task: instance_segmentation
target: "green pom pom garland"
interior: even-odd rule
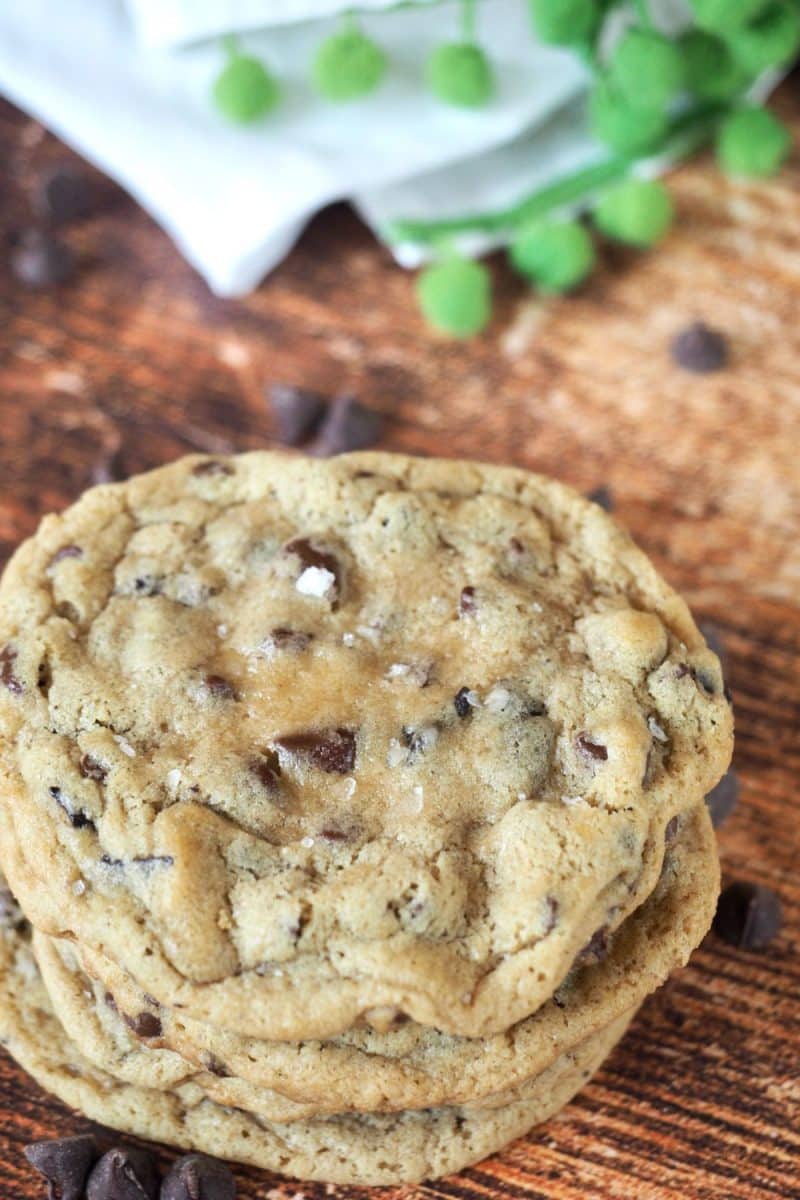
[[[754,21],[766,7],[769,0],[689,0],[697,25],[704,29],[724,35],[732,30]]]
[[[426,69],[427,82],[432,93],[445,103],[456,107],[475,108],[484,106],[490,99],[495,88],[491,66],[486,56],[479,46],[471,42],[455,42],[439,46],[429,58]]]
[[[592,130],[597,138],[613,150],[624,155],[638,155],[650,151],[664,139],[669,127],[668,119],[664,112],[654,109],[637,109],[630,106],[615,88],[611,81],[605,77],[596,84],[589,101],[589,119]]]
[[[600,201],[594,213],[594,220],[599,230],[609,238],[642,249],[648,248],[661,241],[671,227],[674,217],[674,206],[666,187],[659,182],[635,179],[629,179],[610,189]]]
[[[259,59],[232,50],[228,61],[213,84],[213,97],[218,110],[231,122],[239,124],[250,124],[264,117],[276,107],[280,100],[280,87]]]
[[[436,329],[457,338],[471,337],[483,330],[491,318],[491,283],[488,269],[480,263],[468,259],[453,258],[425,268],[417,277],[416,288],[418,301],[425,319]]]
[[[347,102],[359,99],[375,91],[383,80],[388,60],[379,45],[357,28],[349,26],[327,38],[319,47],[313,61],[312,72],[315,88],[324,98],[335,103]]]
[[[759,178],[767,178],[777,173],[791,151],[791,135],[784,125],[766,109],[754,106],[743,107],[726,118],[722,125],[718,136],[716,149],[718,162],[725,173],[733,176]]]
[[[538,286],[542,292],[555,294],[568,291],[579,285],[591,272],[595,264],[595,251],[591,237],[583,225],[576,221],[540,221],[521,231],[512,243],[509,252],[510,261],[516,270]]]
[[[684,64],[678,43],[650,30],[632,28],[617,44],[610,61],[610,78],[623,100],[635,108],[664,110],[684,85]]]
[[[754,76],[769,68],[783,66],[792,61],[800,48],[800,9],[793,0],[781,0],[781,2],[772,4],[753,22],[741,29],[737,29],[730,37],[729,42],[734,58],[745,71]]]
[[[698,99],[714,103],[727,101],[743,92],[750,80],[749,75],[734,58],[725,42],[713,35],[699,30],[692,30],[682,37],[679,44],[683,55],[686,84],[689,91]]]
[[[542,41],[546,43],[565,46],[583,43],[589,40],[594,36],[602,16],[602,6],[595,0],[529,0],[529,7],[534,30]]]

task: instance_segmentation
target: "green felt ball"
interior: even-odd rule
[[[714,103],[727,101],[739,94],[746,88],[750,78],[747,72],[736,62],[725,43],[714,35],[698,30],[692,30],[682,37],[679,44],[683,56],[687,88],[698,99]]]
[[[464,259],[451,259],[428,267],[421,272],[416,281],[417,298],[426,320],[438,330],[459,338],[470,337],[482,331],[489,322],[491,314],[491,281],[487,268],[480,263]]]
[[[602,233],[615,240],[643,249],[654,245],[664,237],[672,225],[674,214],[674,207],[669,193],[662,183],[654,181],[629,179],[611,188],[601,199],[594,213],[595,222]]]
[[[591,128],[598,139],[621,155],[639,155],[654,149],[666,136],[669,126],[668,118],[663,112],[656,109],[640,109],[632,107],[624,100],[608,79],[601,79],[592,91],[589,104],[589,113]]]
[[[772,3],[756,20],[733,33],[729,40],[733,56],[744,70],[754,75],[773,67],[784,66],[792,61],[800,48],[800,9],[795,2]]]
[[[483,51],[472,42],[445,43],[434,50],[427,63],[427,79],[430,90],[441,100],[454,106],[472,108],[481,107],[488,102],[494,92],[494,80],[490,63]]]
[[[254,122],[275,108],[280,98],[280,86],[256,57],[235,53],[229,60],[218,76],[213,86],[213,98],[220,112],[232,122],[243,124]]]
[[[752,21],[766,8],[770,0],[689,0],[696,22],[700,27],[723,35]]]
[[[682,56],[677,43],[657,33],[642,29],[633,29],[623,36],[615,48],[610,63],[610,75],[620,94],[630,104],[641,109],[664,109],[684,85],[684,69]]]
[[[571,290],[583,281],[595,266],[595,251],[592,239],[587,230],[579,222],[547,220],[538,222],[522,230],[511,244],[509,251],[510,260],[515,269],[538,286],[542,292],[559,293]]]
[[[791,151],[792,138],[786,127],[766,109],[754,106],[740,108],[725,119],[719,132],[716,149],[718,161],[725,173],[734,176],[764,178],[776,174]]]
[[[345,29],[327,38],[318,48],[312,66],[313,81],[318,92],[326,99],[333,102],[345,102],[358,99],[374,91],[383,79],[387,64],[386,56],[382,50],[373,40],[357,29]]]
[[[531,18],[536,32],[541,40],[546,43],[561,45],[570,45],[587,41],[592,37],[596,30],[601,16],[601,7],[596,0],[529,0]]]

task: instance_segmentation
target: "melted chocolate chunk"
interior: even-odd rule
[[[230,1072],[223,1062],[222,1062],[212,1054],[208,1054],[204,1060],[204,1067],[210,1073],[220,1078],[226,1078],[230,1077]]]
[[[611,514],[615,508],[615,500],[612,492],[608,486],[601,485],[587,493],[587,498]]]
[[[716,681],[706,672],[702,670],[685,663],[680,663],[675,670],[676,678],[684,678],[689,675],[698,687],[708,696],[714,696],[717,692]]]
[[[12,693],[18,695],[23,693],[24,686],[14,673],[14,667],[17,657],[17,651],[7,644],[0,651],[0,683]]]
[[[559,902],[557,898],[551,895],[545,896],[546,914],[545,924],[543,932],[545,936],[554,930],[558,922],[559,906]]]
[[[226,1164],[199,1154],[191,1154],[178,1159],[173,1165],[162,1183],[161,1200],[235,1200],[236,1188],[234,1177]]]
[[[463,686],[456,694],[454,698],[454,705],[456,713],[462,719],[468,717],[472,712],[472,706],[469,699],[471,689]]]
[[[726,887],[721,894],[713,924],[714,931],[725,941],[734,946],[745,949],[762,949],[778,934],[782,924],[782,907],[778,895],[768,887],[739,880]]]
[[[276,745],[293,757],[308,761],[312,766],[329,773],[347,774],[354,769],[356,760],[356,737],[354,731],[344,728],[310,730],[287,735],[275,739]]]
[[[678,816],[675,816],[670,819],[665,828],[665,843],[668,845],[674,841],[678,831],[679,824],[679,820]]]
[[[98,761],[89,754],[85,754],[80,758],[79,768],[82,776],[96,781],[101,783],[106,781],[108,770]]]
[[[62,547],[52,556],[48,564],[51,568],[63,560],[71,558],[76,559],[82,558],[84,553],[81,547],[70,544]]]
[[[87,1177],[97,1155],[94,1139],[87,1134],[73,1137],[37,1142],[24,1147],[24,1155],[30,1163],[48,1182],[48,1200],[82,1200]]]
[[[64,812],[68,818],[73,828],[78,829],[86,828],[95,829],[95,825],[92,819],[82,811],[73,807],[72,802],[58,786],[50,786],[48,790],[50,795]]]
[[[276,793],[279,788],[279,781],[281,774],[281,768],[278,753],[270,748],[262,752],[262,756],[251,763],[251,769],[256,776],[270,793]]]
[[[728,363],[728,348],[726,339],[721,333],[698,320],[674,337],[671,347],[671,354],[676,365],[689,372],[705,374],[719,370]]]
[[[460,595],[459,604],[459,617],[473,616],[477,612],[476,591],[474,586],[468,585],[463,588]]]
[[[204,680],[204,685],[210,695],[214,698],[228,700],[237,700],[239,697],[237,692],[233,685],[226,679],[222,676],[215,674],[208,674]]]
[[[321,457],[328,457],[365,448],[375,444],[380,438],[383,425],[383,418],[381,414],[362,405],[354,398],[346,395],[337,397],[333,400],[322,422],[317,439],[311,448],[311,452]]]
[[[137,1038],[147,1039],[160,1037],[162,1033],[162,1024],[159,1018],[145,1010],[133,1016],[122,1013],[124,1022],[131,1030]]]
[[[277,627],[270,630],[269,641],[275,648],[294,653],[299,653],[307,649],[314,636],[312,633],[295,630],[284,627]]]
[[[67,280],[74,270],[75,261],[72,252],[65,244],[46,232],[31,229],[24,232],[19,239],[10,256],[10,263],[12,272],[17,281],[27,287],[35,289],[44,289],[58,285]]]
[[[714,828],[719,828],[732,812],[737,804],[740,792],[740,785],[738,775],[734,768],[730,768],[715,787],[706,795],[705,800]]]
[[[101,1157],[90,1174],[86,1188],[86,1200],[157,1200],[160,1182],[154,1155],[148,1151],[134,1147],[114,1147]]]
[[[333,577],[333,582],[324,595],[335,608],[341,591],[341,568],[337,557],[330,551],[316,544],[309,538],[300,537],[290,540],[284,547],[285,552],[295,555],[299,559],[302,569],[301,574],[310,568],[314,568],[326,571]]]
[[[208,459],[195,465],[192,470],[192,475],[197,477],[216,476],[231,476],[235,473],[234,468],[231,464],[223,460],[217,459]]]
[[[580,952],[575,962],[582,964],[586,962],[600,962],[607,956],[608,950],[608,930],[607,926],[602,926],[593,934],[589,941]]]
[[[285,445],[298,446],[313,435],[325,412],[328,403],[327,398],[319,393],[306,389],[283,384],[275,384],[269,388],[269,398],[274,418],[277,440]]]
[[[63,163],[55,166],[42,173],[36,183],[32,196],[32,206],[36,214],[51,225],[63,225],[88,215],[92,210],[94,199],[94,191],[85,172],[71,163]]]
[[[586,732],[579,734],[576,740],[576,746],[583,756],[589,760],[594,761],[606,761],[608,758],[608,751],[605,745],[593,741]]]

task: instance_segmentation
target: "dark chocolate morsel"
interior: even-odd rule
[[[465,718],[471,714],[472,710],[472,706],[469,699],[470,689],[466,687],[462,687],[456,694],[454,698],[454,705],[456,713],[459,718]]]
[[[159,1189],[159,1177],[154,1156],[148,1151],[135,1147],[114,1147],[101,1157],[90,1174],[86,1188],[86,1200],[157,1200]]]
[[[671,354],[675,363],[686,371],[703,374],[716,371],[724,367],[728,360],[728,347],[725,337],[720,333],[699,320],[681,331],[673,340],[671,346]]]
[[[477,610],[477,605],[475,595],[476,590],[474,586],[468,585],[462,589],[459,600],[459,616],[473,616]]]
[[[279,779],[281,775],[281,769],[278,754],[274,749],[268,749],[262,752],[262,756],[251,763],[251,770],[265,787],[271,792],[277,792],[279,785]]]
[[[24,686],[14,673],[14,668],[17,657],[17,652],[11,646],[7,645],[0,650],[0,683],[8,689],[11,693],[19,695],[24,691]]]
[[[159,1018],[145,1010],[133,1016],[123,1014],[123,1020],[137,1038],[147,1039],[160,1037],[162,1033],[162,1024]]]
[[[355,398],[346,395],[337,397],[333,400],[321,424],[317,438],[311,448],[311,452],[321,457],[328,457],[365,448],[375,444],[380,438],[383,425],[383,418],[381,414],[360,404]]]
[[[59,787],[54,785],[49,787],[49,794],[56,802],[68,818],[73,828],[77,829],[88,828],[95,829],[94,821],[86,813],[74,807],[71,800]]]
[[[669,845],[674,841],[678,831],[679,819],[677,815],[670,819],[665,828],[665,843]]]
[[[238,694],[235,688],[227,679],[217,674],[210,674],[205,677],[204,685],[210,695],[217,699],[234,700],[238,699]]]
[[[88,1135],[78,1136],[37,1142],[24,1147],[25,1156],[32,1166],[48,1180],[48,1200],[82,1200],[87,1177],[97,1155],[94,1139]]]
[[[271,630],[268,641],[275,648],[295,653],[299,653],[305,650],[313,639],[313,633],[306,632],[283,627],[276,627]]]
[[[737,804],[740,792],[740,785],[738,775],[734,768],[730,768],[714,788],[704,798],[709,811],[714,828],[719,828],[732,812]]]
[[[103,783],[107,777],[107,769],[89,754],[84,754],[80,760],[79,766],[82,776]]]
[[[296,446],[312,436],[320,422],[326,409],[328,402],[326,397],[314,391],[285,384],[274,384],[269,388],[268,395],[274,418],[277,441],[285,445]]]
[[[285,735],[275,739],[275,744],[292,757],[307,761],[315,767],[329,773],[347,774],[354,769],[356,758],[356,737],[354,732],[345,728],[329,728],[331,729],[310,730]]]
[[[768,887],[739,880],[724,889],[720,897],[712,928],[723,940],[734,946],[745,949],[762,949],[777,935],[782,923],[782,908],[778,895]]]
[[[65,224],[88,215],[92,209],[94,196],[92,187],[84,170],[77,166],[69,163],[62,163],[48,169],[37,180],[32,196],[32,206],[38,216],[52,225]]]
[[[576,739],[576,745],[578,749],[587,759],[595,761],[606,761],[608,758],[608,751],[606,746],[595,741],[585,732],[581,732]]]
[[[49,234],[38,230],[27,230],[22,235],[11,253],[10,262],[12,273],[18,282],[28,287],[37,289],[55,286],[63,282],[72,274],[74,267],[74,257],[66,245]]]
[[[607,485],[601,485],[587,493],[587,498],[602,508],[607,512],[613,512],[615,507],[615,499],[611,490]]]
[[[296,556],[299,560],[303,571],[309,568],[317,568],[328,571],[333,577],[334,581],[333,587],[329,593],[329,598],[336,599],[339,594],[341,582],[341,568],[338,560],[333,553],[305,537],[298,537],[287,542],[284,547],[285,552]]]
[[[189,1154],[177,1160],[172,1166],[163,1181],[161,1189],[161,1200],[235,1200],[236,1188],[234,1177],[226,1164],[199,1154]]]
[[[577,956],[576,963],[584,963],[588,961],[595,962],[600,962],[605,958],[608,952],[608,942],[607,940],[608,930],[607,926],[601,926],[593,935]]]

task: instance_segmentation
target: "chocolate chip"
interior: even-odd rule
[[[204,680],[204,685],[210,695],[216,699],[233,700],[238,700],[238,693],[232,684],[222,676],[215,674],[208,674]]]
[[[93,192],[86,173],[72,164],[59,164],[46,171],[39,177],[32,195],[32,206],[38,216],[53,225],[65,224],[88,215],[93,205]]]
[[[720,661],[724,673],[727,666],[727,655],[721,631],[714,623],[706,621],[698,622],[698,626],[708,646]]]
[[[472,705],[469,698],[471,689],[463,686],[456,694],[454,698],[454,704],[455,710],[459,718],[465,718],[471,714],[472,710]]]
[[[212,1053],[205,1056],[203,1065],[208,1072],[220,1078],[229,1078],[231,1073],[225,1065],[217,1058]]]
[[[468,585],[463,588],[460,595],[459,604],[459,616],[473,616],[477,610],[477,605],[475,596],[476,590],[474,586]]]
[[[71,558],[78,559],[83,557],[83,552],[82,548],[76,545],[66,545],[57,550],[50,560],[48,566],[53,567],[63,560]]]
[[[738,801],[740,792],[740,784],[737,772],[732,767],[722,778],[716,786],[706,795],[705,800],[714,828],[719,828],[733,811]]]
[[[145,1010],[133,1016],[122,1014],[124,1022],[138,1038],[148,1039],[160,1037],[162,1033],[162,1024],[159,1018]]]
[[[47,233],[35,230],[29,230],[24,232],[11,253],[10,262],[12,272],[17,281],[30,288],[45,288],[57,285],[63,282],[72,274],[74,267],[74,258],[67,246]]]
[[[86,828],[95,829],[94,823],[90,817],[79,809],[74,808],[72,801],[58,786],[50,786],[48,790],[50,795],[64,812],[68,818],[73,828],[78,829]]]
[[[724,367],[728,360],[728,348],[726,339],[721,333],[702,322],[698,321],[687,327],[674,338],[671,345],[671,354],[674,361],[679,367],[690,372],[703,374],[716,371]]]
[[[768,887],[747,882],[740,881],[730,884],[721,894],[713,924],[714,931],[725,941],[734,946],[746,949],[759,949],[764,947],[777,935],[782,923],[782,909],[779,897]]]
[[[32,1166],[48,1180],[48,1200],[82,1200],[86,1179],[97,1155],[94,1139],[87,1134],[73,1137],[37,1142],[24,1147],[25,1156]]]
[[[319,769],[329,773],[347,774],[354,769],[356,758],[356,738],[354,732],[345,728],[333,728],[331,729],[311,730],[283,736],[275,739],[276,745],[292,756],[307,761]]]
[[[217,459],[208,459],[195,465],[192,470],[192,475],[197,477],[214,476],[231,476],[235,473],[232,465],[224,461]]]
[[[102,783],[106,780],[108,772],[104,766],[89,754],[85,754],[80,758],[79,768],[82,776]]]
[[[543,932],[545,936],[554,930],[558,922],[559,902],[555,896],[547,895],[545,899],[546,912],[545,923]]]
[[[191,1154],[178,1159],[173,1165],[162,1183],[161,1200],[235,1200],[236,1192],[235,1180],[227,1165],[219,1161],[197,1154]]]
[[[587,493],[587,498],[602,508],[607,512],[613,512],[615,508],[615,499],[612,492],[608,486],[601,485]]]
[[[273,384],[269,390],[269,399],[274,417],[277,440],[284,445],[296,446],[311,437],[321,420],[328,402],[326,397],[314,391],[285,384]]]
[[[608,950],[608,930],[607,926],[602,926],[593,934],[589,941],[580,952],[576,960],[577,963],[594,962],[600,962],[607,956]]]
[[[593,741],[586,732],[579,734],[576,740],[576,745],[579,751],[583,754],[585,758],[595,761],[606,761],[608,758],[608,751],[606,746],[597,742]]]
[[[276,627],[271,630],[268,641],[274,648],[294,653],[299,653],[305,650],[313,639],[314,634],[283,627]]]
[[[381,436],[383,421],[381,414],[362,405],[352,396],[340,396],[334,399],[320,427],[317,438],[311,449],[313,453],[321,457],[328,457],[347,452],[362,449],[375,444]]]
[[[268,791],[274,793],[278,791],[281,769],[278,754],[275,750],[268,749],[263,752],[261,757],[253,761],[250,765],[253,772]]]
[[[331,827],[326,827],[319,831],[319,837],[327,841],[338,842],[346,842],[351,840],[354,835],[349,831]]]
[[[679,819],[677,815],[670,819],[665,828],[665,843],[669,845],[674,841],[678,831],[679,823]]]
[[[110,992],[106,991],[104,995],[104,1003],[114,1012],[118,1013],[119,1011],[115,998]]]
[[[14,667],[17,657],[17,651],[7,644],[0,651],[0,683],[4,686],[13,694],[23,694],[24,686],[14,673]]]
[[[690,676],[698,687],[708,696],[713,696],[717,694],[717,687],[716,682],[708,672],[685,663],[681,663],[676,667],[675,674],[678,679]]]
[[[121,480],[126,476],[121,459],[118,453],[115,451],[110,453],[105,453],[92,464],[90,471],[90,480],[93,485],[100,485]]]
[[[157,1200],[159,1188],[159,1177],[154,1157],[150,1152],[134,1147],[114,1147],[101,1157],[92,1171],[86,1187],[86,1200]]]
[[[302,575],[310,569],[327,572],[332,578],[330,585],[324,589],[324,594],[327,599],[335,602],[340,594],[341,582],[341,569],[338,559],[333,553],[305,537],[299,537],[291,540],[285,544],[284,551],[295,556],[299,559],[302,569],[298,582],[302,579]],[[317,594],[312,590],[309,594]]]

